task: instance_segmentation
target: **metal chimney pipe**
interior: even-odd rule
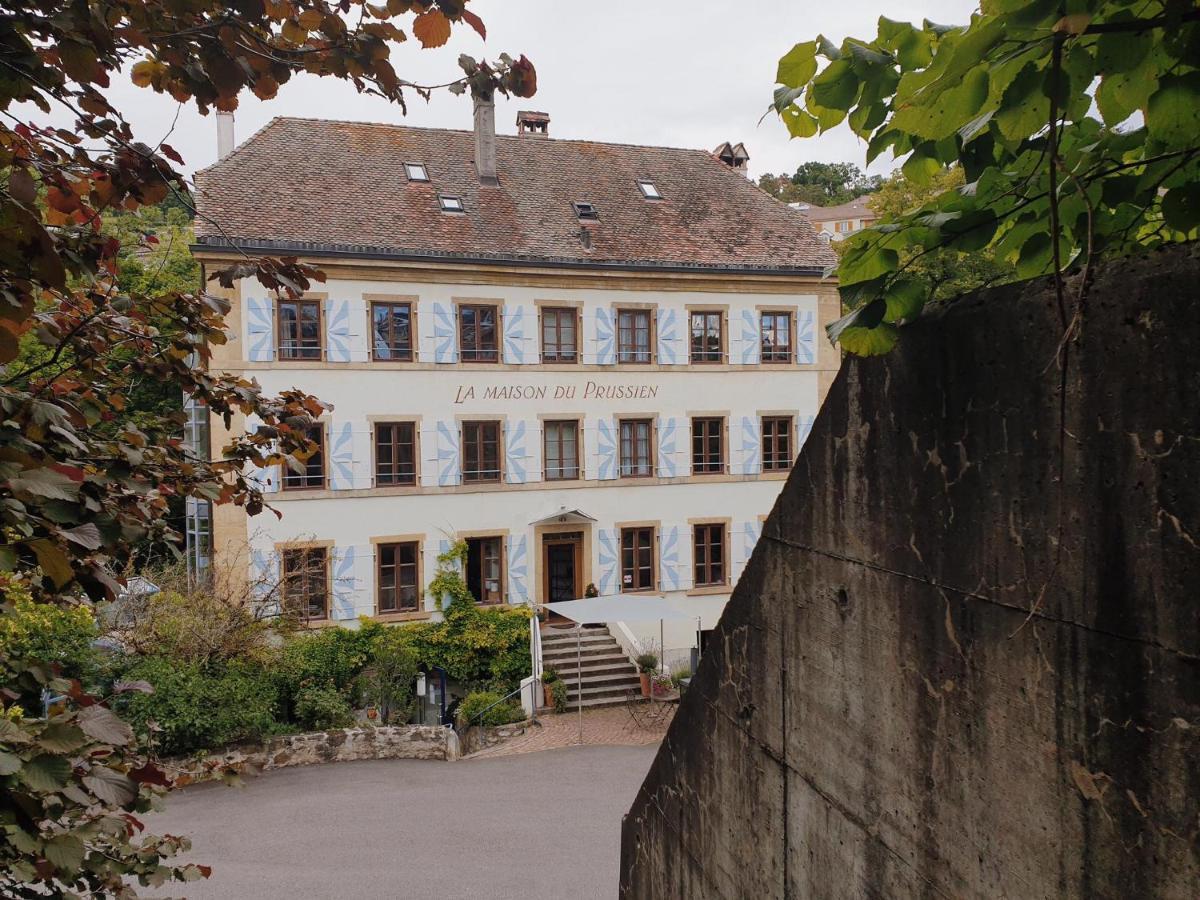
[[[478,174],[481,184],[490,185],[498,184],[496,165],[495,110],[493,99],[474,96],[474,105],[475,160]]]
[[[233,151],[235,145],[234,116],[232,112],[217,111],[216,115],[218,159],[223,159]]]

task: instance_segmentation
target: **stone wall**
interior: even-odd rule
[[[520,722],[501,726],[470,726],[462,730],[459,736],[461,756],[466,756],[525,733],[532,724],[532,719]]]
[[[179,785],[216,778],[228,773],[255,773],[273,769],[322,763],[374,759],[410,759],[453,760],[459,757],[458,737],[452,729],[430,726],[383,726],[344,729],[275,737],[261,743],[239,744],[210,755],[164,761],[164,767],[177,778]]]
[[[1110,262],[1095,271],[1079,336],[1057,358],[1063,323],[1049,282],[1028,283],[975,294],[904,329],[902,346],[886,358],[846,360],[655,762],[624,823],[620,887],[624,898],[1133,898],[1200,895],[1200,251],[1193,244],[1137,260]]]

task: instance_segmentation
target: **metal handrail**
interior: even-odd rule
[[[524,690],[523,685],[518,687],[483,709],[470,719],[467,723],[467,727],[469,727],[478,720],[480,720],[487,712],[505,702],[510,698]],[[529,686],[532,690],[537,681],[530,681]],[[534,707],[536,710],[536,703]]]

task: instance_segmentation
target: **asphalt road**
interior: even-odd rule
[[[500,758],[444,762],[407,760],[354,762],[274,771],[232,789],[222,784],[198,785],[172,794],[164,812],[148,817],[148,831],[188,835],[194,844],[188,860],[213,865],[211,880],[169,887],[163,893],[202,900],[272,900],[276,898],[384,898],[391,900],[516,900],[611,900],[617,893],[621,821],[656,752],[656,747],[583,746]],[[144,897],[157,892],[141,888]]]

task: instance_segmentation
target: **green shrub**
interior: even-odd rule
[[[95,617],[90,607],[83,605],[70,606],[40,603],[33,600],[26,585],[21,582],[10,580],[3,587],[3,598],[8,607],[0,614],[0,658],[46,667],[59,666],[62,677],[79,679],[86,684],[95,678],[99,670],[100,656],[94,645],[99,633]],[[19,698],[26,709],[40,715],[41,697],[33,694]]]
[[[361,677],[361,692],[365,703],[377,705],[382,724],[388,724],[393,720],[405,723],[413,713],[418,659],[403,628],[384,628],[372,640],[368,664]]]
[[[556,713],[562,713],[566,711],[568,700],[568,691],[566,683],[559,679],[557,679],[545,685],[550,693],[551,705]]]
[[[455,600],[444,607],[444,622],[400,627],[411,632],[412,645],[422,663],[443,668],[452,680],[469,684],[488,684],[507,692],[516,688],[522,679],[531,674],[531,661],[529,649],[529,609],[524,607],[512,608],[482,608],[467,600]]]
[[[470,694],[462,701],[458,708],[458,719],[460,726],[481,724],[487,726],[497,726],[525,720],[525,713],[520,704],[512,701],[500,702],[503,695],[493,691],[478,691]],[[482,720],[478,718],[482,712]]]
[[[643,653],[636,658],[636,665],[640,673],[651,674],[657,671],[659,664],[659,657],[653,653]]]
[[[299,721],[296,705],[299,695],[305,688],[324,687],[333,689],[351,703],[358,703],[358,679],[369,660],[372,639],[382,630],[381,625],[354,630],[338,627],[300,633],[291,638],[282,649],[275,671],[282,710],[286,719]]]
[[[160,657],[147,657],[136,662],[121,675],[124,679],[147,681],[155,690],[150,694],[132,693],[121,695],[120,704],[125,717],[140,735],[151,737],[158,752],[166,754],[180,754],[217,748],[237,741],[254,740],[279,730],[276,714],[277,697],[273,680],[263,668],[254,664],[234,662],[207,670],[196,664]]]
[[[312,685],[300,689],[295,698],[295,714],[297,723],[306,730],[317,731],[348,727],[354,724],[355,720],[353,711],[345,696],[335,688],[329,685]]]

